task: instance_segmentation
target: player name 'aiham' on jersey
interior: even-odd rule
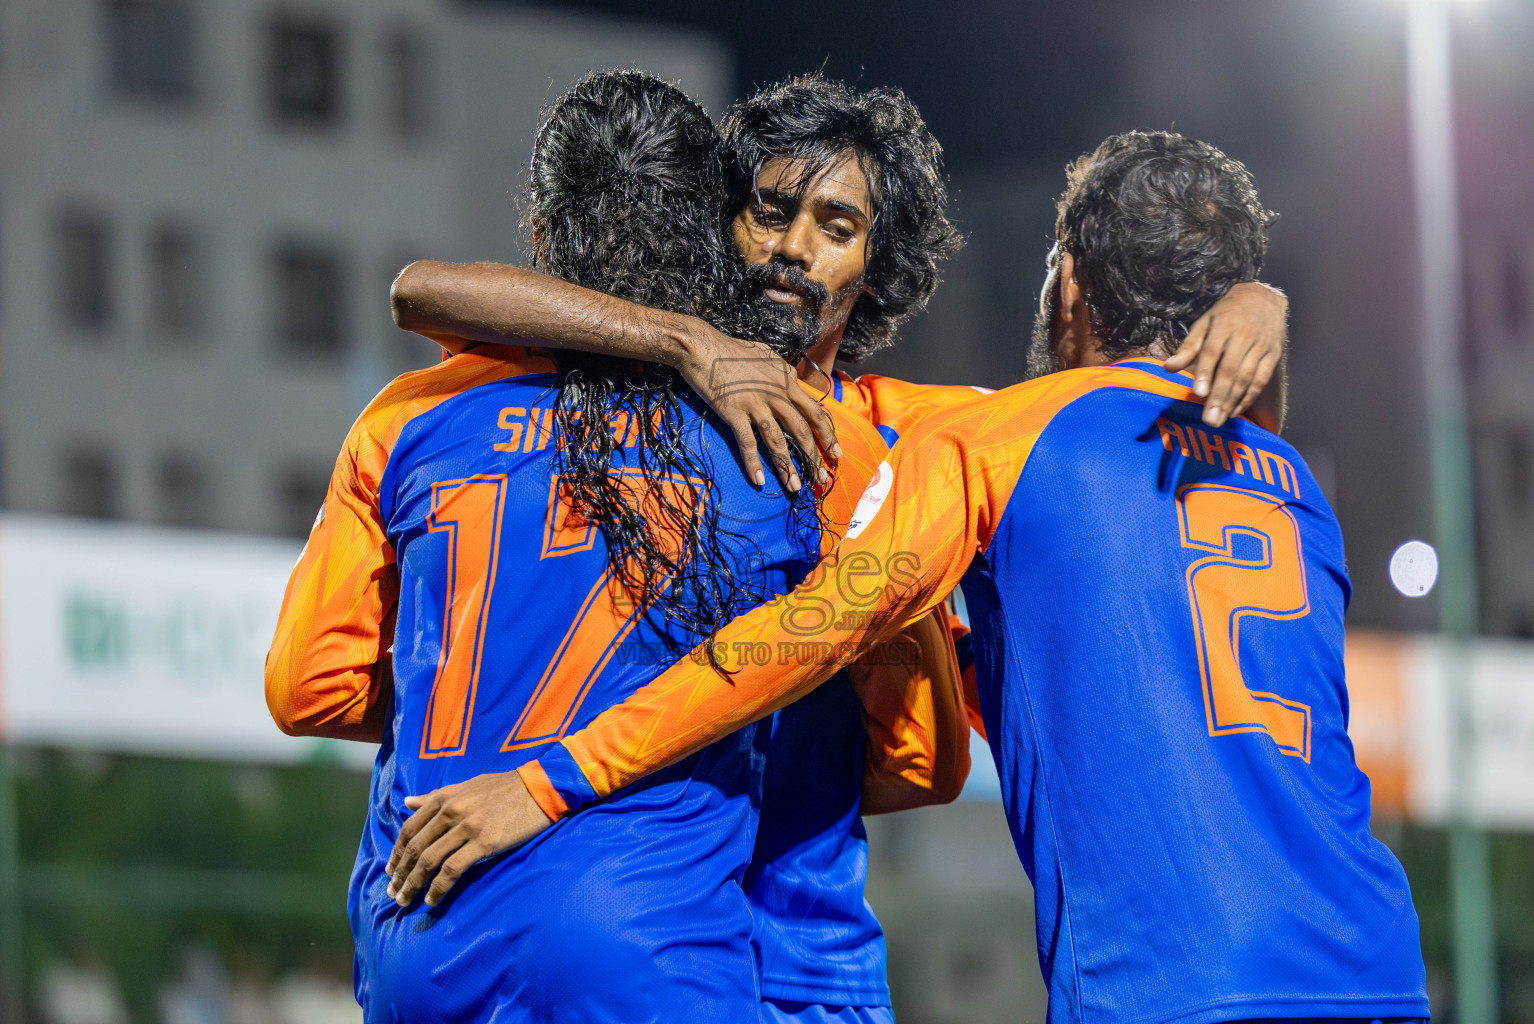
[[[1166,417],[1156,419],[1156,426],[1166,451],[1178,451],[1185,457],[1196,459],[1210,466],[1274,486],[1296,498],[1300,497],[1294,465],[1286,458],[1265,449],[1233,439],[1218,431],[1207,431],[1202,427],[1178,422]]]

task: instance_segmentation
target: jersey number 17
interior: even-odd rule
[[[462,755],[467,748],[481,666],[484,636],[496,580],[507,479],[503,473],[433,483],[429,532],[446,532],[449,548],[443,617],[443,642],[423,729],[421,758]],[[587,693],[645,609],[627,598],[609,570],[604,570],[593,582],[502,747],[502,752],[554,742],[567,733]],[[567,490],[557,475],[551,480],[541,560],[593,550],[597,528],[572,513]],[[625,471],[621,479],[634,481],[623,493],[641,506],[654,487],[675,488],[671,504],[698,494],[693,482],[674,480],[649,481]]]

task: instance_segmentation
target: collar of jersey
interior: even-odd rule
[[[853,378],[844,371],[835,368],[830,375],[832,383],[830,390],[821,394],[822,399],[827,397],[839,403],[843,402],[844,394],[844,382],[852,382]],[[813,383],[805,381],[806,385],[813,388]]]
[[[1163,380],[1187,386],[1191,390],[1193,375],[1187,371],[1173,372],[1165,369],[1161,360],[1147,357],[1132,357],[1116,361],[1110,365],[1141,371]],[[1188,401],[1202,405],[1205,400],[1190,394]],[[1245,414],[1231,419],[1239,419],[1251,422],[1249,417]]]
[[[1185,384],[1191,389],[1194,379],[1192,374],[1186,371],[1174,372],[1165,369],[1161,360],[1141,356],[1127,358],[1115,361],[1111,365],[1117,367],[1131,368],[1145,372],[1166,381]]]
[[[1161,380],[1187,387],[1190,392],[1188,400],[1202,405],[1205,400],[1191,394],[1194,379],[1192,373],[1186,371],[1176,372],[1165,370],[1161,360],[1147,357],[1131,357],[1116,361],[1109,365],[1143,372]]]

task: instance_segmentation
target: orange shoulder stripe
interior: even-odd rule
[[[960,385],[921,385],[877,374],[866,374],[847,384],[847,395],[856,394],[876,426],[888,427],[901,437],[913,429],[920,421],[936,413],[975,401],[981,397],[993,393],[991,389]]]
[[[376,470],[375,481],[380,478],[394,445],[407,424],[447,400],[485,383],[529,374],[555,372],[555,363],[540,350],[502,345],[478,346],[435,365],[401,375],[384,388],[360,414],[347,439],[365,433],[372,443],[367,449],[368,470]]]

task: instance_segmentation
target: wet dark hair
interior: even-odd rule
[[[1262,206],[1246,166],[1210,145],[1172,132],[1133,131],[1112,136],[1067,168],[1068,186],[1057,201],[1056,244],[1051,260],[1068,251],[1105,356],[1115,359],[1180,342],[1192,324],[1235,284],[1258,278],[1267,249],[1266,230],[1277,217]]]
[[[865,281],[870,291],[855,302],[837,356],[852,364],[891,344],[900,322],[922,309],[939,282],[939,265],[961,248],[962,238],[947,217],[948,198],[942,165],[942,149],[902,90],[882,87],[861,92],[817,74],[788,80],[762,91],[727,111],[721,127],[730,159],[731,214],[753,201],[760,168],[772,158],[787,158],[802,162],[796,186],[801,189],[849,151],[857,155],[868,182],[874,211]]]
[[[648,306],[701,317],[727,333],[766,340],[780,326],[759,322],[742,297],[743,264],[724,231],[724,157],[718,131],[703,109],[675,87],[639,70],[594,73],[573,85],[548,111],[535,140],[525,220],[534,233],[532,264],[541,271]],[[696,449],[696,422],[684,416],[684,401],[698,402],[671,369],[564,350],[554,354],[560,371],[555,417],[563,498],[576,515],[598,525],[607,543],[609,568],[628,598],[699,636],[710,636],[736,613],[765,599],[764,582],[734,573],[722,543],[732,534],[721,525],[712,469]],[[771,337],[776,348],[794,349],[791,337]],[[807,488],[795,505],[814,504]]]

